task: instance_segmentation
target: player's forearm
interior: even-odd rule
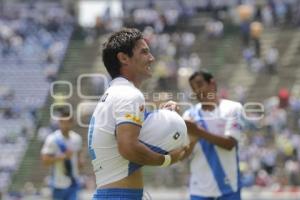
[[[187,149],[186,148],[186,152],[184,156],[181,160],[183,160],[190,156],[192,153],[194,148],[197,143],[197,141],[194,141],[190,142],[190,143]]]
[[[83,155],[82,157],[82,152],[79,152],[78,155],[78,163],[77,163],[79,171],[80,170],[82,170],[84,166],[85,161],[84,160]]]
[[[46,166],[50,166],[54,164],[55,163],[55,159],[53,158],[43,158],[42,160],[44,165]]]
[[[204,139],[211,143],[216,145],[222,148],[227,150],[231,150],[236,144],[236,141],[232,138],[225,137],[213,134],[208,132],[204,129],[197,126],[194,122],[188,121],[186,120],[185,122],[187,126],[188,132],[189,133],[191,137],[202,139]]]
[[[207,132],[203,130],[201,130],[201,138],[202,138],[213,144],[214,144],[224,149],[228,150],[232,150],[236,144],[236,143],[233,138],[230,138],[213,134]]]
[[[44,165],[49,166],[53,165],[55,162],[60,161],[64,159],[62,156],[53,156],[45,155],[43,156],[42,157],[42,161]]]
[[[129,144],[130,148],[119,148],[120,154],[126,159],[132,162],[142,165],[146,165],[159,166],[163,164],[165,157],[164,159],[164,155],[157,153],[153,151],[143,144],[139,142],[137,142]]]

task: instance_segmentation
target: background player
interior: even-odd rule
[[[72,124],[72,118],[70,118],[69,112],[61,111],[59,123],[59,129],[47,137],[41,151],[42,159],[43,163],[47,166],[52,166],[51,180],[50,184],[52,188],[52,192],[53,199],[58,200],[77,200],[77,192],[79,188],[79,184],[78,180],[79,174],[79,166],[83,165],[80,158],[80,154],[82,146],[82,140],[81,136],[77,133],[71,130]]]
[[[240,140],[241,130],[239,123],[239,118],[243,109],[240,103],[224,99],[219,99],[217,95],[217,85],[212,75],[205,71],[199,71],[191,75],[189,79],[189,83],[196,95],[199,103],[184,113],[184,119],[192,121],[198,126],[191,126],[194,124],[188,123],[188,131],[193,134],[192,138],[196,138],[190,147],[194,146],[191,164],[190,192],[191,200],[240,200],[240,182],[238,163],[238,141]]]

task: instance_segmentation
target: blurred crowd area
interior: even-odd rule
[[[124,14],[115,18],[110,15],[110,8],[108,7],[104,15],[96,18],[94,28],[86,28],[86,41],[91,43],[100,36],[110,33],[119,29],[124,26],[129,27],[135,27],[143,31],[148,42],[157,61],[155,72],[159,80],[158,85],[163,89],[169,89],[173,88],[173,84],[177,84],[179,90],[185,91],[187,86],[182,83],[187,73],[200,67],[207,67],[201,65],[201,56],[198,52],[195,44],[199,35],[204,36],[207,40],[218,40],[221,42],[224,37],[224,31],[228,30],[227,26],[233,26],[239,29],[240,45],[236,50],[237,60],[241,55],[251,72],[258,73],[264,72],[270,74],[276,74],[279,63],[279,51],[275,45],[268,46],[267,49],[262,49],[261,38],[265,30],[273,30],[271,32],[278,32],[282,29],[287,29],[293,27],[299,27],[300,23],[300,2],[296,0],[266,0],[262,1],[248,0],[229,0],[225,1],[211,0],[179,1],[137,1],[128,0],[124,6]],[[243,91],[240,87],[238,92],[242,93]]]
[[[299,131],[300,129],[300,120],[299,116],[300,112],[300,101],[299,97],[292,96],[286,88],[281,88],[277,95],[269,98],[263,102],[264,108],[264,117],[260,120],[244,120],[244,128],[245,134],[241,143],[240,154],[240,167],[242,174],[242,182],[245,187],[257,186],[269,188],[276,190],[284,186],[300,186],[300,175],[299,177],[300,167],[299,163],[300,159],[300,147],[299,149],[300,139]],[[260,115],[256,113],[257,117]]]
[[[33,4],[23,3],[8,3],[1,6],[0,19],[0,123],[0,192],[5,191],[11,182],[12,175],[18,170],[29,143],[28,143],[35,133],[37,125],[37,113],[39,108],[43,107],[49,94],[50,84],[56,77],[68,45],[69,40],[73,30],[74,18],[68,14],[60,4],[52,3],[37,3]]]
[[[188,97],[191,92],[187,80],[190,74],[197,69],[206,68],[202,61],[202,55],[197,50],[197,45],[206,46],[215,41],[222,43],[229,27],[234,27],[239,31],[235,33],[240,40],[238,47],[234,47],[236,60],[242,60],[247,66],[253,77],[261,73],[276,75],[279,66],[280,50],[270,46],[265,53],[261,54],[261,38],[265,30],[279,31],[288,28],[297,28],[300,24],[300,0],[277,0],[255,1],[230,0],[226,1],[216,0],[174,1],[138,1],[128,0],[124,5],[124,16],[116,18],[111,17],[108,9],[105,15],[97,17],[94,28],[84,28],[85,40],[88,45],[98,40],[102,42],[108,34],[124,26],[137,27],[143,32],[156,59],[153,80],[143,87],[144,91],[159,92],[163,91],[180,92],[186,94],[182,100],[189,101]],[[12,174],[17,170],[27,148],[28,142],[37,130],[39,140],[43,141],[47,135],[57,128],[56,121],[51,121],[47,127],[37,127],[37,111],[45,104],[50,88],[50,83],[57,79],[58,72],[68,46],[73,31],[77,25],[75,19],[58,3],[44,3],[39,1],[33,4],[23,3],[6,3],[0,14],[0,144],[0,191],[5,190],[10,183]],[[300,120],[300,101],[299,96],[292,95],[288,89],[282,88],[278,93],[263,102],[265,110],[263,120],[243,120],[245,131],[240,150],[240,166],[242,173],[242,182],[245,187],[256,186],[266,188],[278,188],[289,185],[300,186]],[[166,169],[156,169],[154,174],[146,169],[146,180],[151,184],[175,187],[188,185],[188,161],[184,164],[178,164]],[[225,98],[233,96],[242,103],[247,102],[247,88],[238,85],[234,90],[234,94],[229,94],[229,88],[222,88],[221,96]],[[86,188],[94,187],[92,178],[84,177],[83,181]],[[34,185],[28,183],[24,189],[25,193],[37,192]],[[205,43],[197,44],[199,37],[204,38]]]

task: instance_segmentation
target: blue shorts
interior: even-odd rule
[[[199,196],[191,195],[191,200],[241,200],[240,190],[239,190],[236,192],[232,193],[220,196],[221,197],[203,197]]]
[[[107,189],[97,189],[94,195],[92,200],[142,200],[143,196],[143,189],[132,189],[114,188],[109,188]]]
[[[80,188],[76,185],[71,185],[71,186],[65,189],[53,188],[53,194],[52,192],[53,198],[53,200],[77,200],[77,193],[79,189]]]

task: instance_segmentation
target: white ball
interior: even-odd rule
[[[165,109],[155,111],[148,115],[144,122],[139,136],[139,140],[149,146],[150,145],[168,152],[176,148],[185,146],[189,144],[189,138],[187,132],[187,128],[185,123],[181,116],[174,111],[170,111]]]

